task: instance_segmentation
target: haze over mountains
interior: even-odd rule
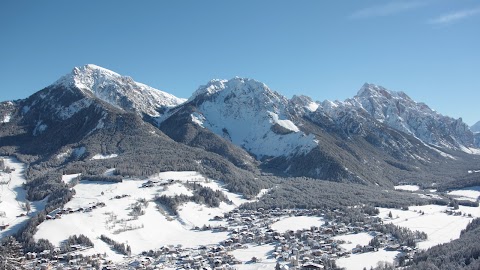
[[[254,174],[262,172],[280,176],[303,176],[326,180],[390,186],[399,181],[415,181],[423,177],[424,173],[436,175],[436,179],[452,180],[454,173],[437,168],[446,162],[455,163],[478,151],[479,142],[469,127],[461,120],[442,115],[422,103],[416,102],[402,92],[394,92],[373,84],[364,84],[354,97],[343,101],[329,101],[317,102],[306,96],[295,96],[289,99],[270,89],[264,84],[253,79],[235,78],[228,80],[213,80],[198,88],[187,101],[95,65],[87,65],[75,68],[56,82],[26,99],[1,103],[0,116],[3,124],[0,146],[3,152],[24,155],[34,164],[48,163],[47,167],[70,166],[68,162],[77,160],[87,162],[96,154],[115,154],[121,157],[144,155],[151,152],[170,164],[176,163],[169,159],[192,160],[195,155],[180,155],[183,150],[212,158],[232,169]],[[148,166],[154,172],[159,164],[149,158],[148,162],[134,165],[136,167]],[[193,167],[189,162],[182,161],[182,166]],[[173,152],[165,157],[166,148]]]

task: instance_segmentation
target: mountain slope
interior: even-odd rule
[[[265,84],[249,79],[235,78],[230,80],[214,80],[199,88],[188,101],[196,105],[199,115],[192,115],[198,124],[229,140],[254,155],[259,159],[270,157],[299,155],[307,153],[318,145],[315,138],[304,133],[289,119],[288,107],[288,99],[271,90]]]
[[[247,195],[255,195],[262,187],[262,181],[254,178],[252,172],[237,167],[221,156],[216,154],[175,142],[155,127],[143,119],[136,107],[121,108],[94,95],[85,88],[79,88],[75,85],[66,86],[57,82],[24,100],[0,103],[0,115],[9,115],[9,121],[0,125],[0,154],[12,154],[31,165],[27,173],[30,180],[50,172],[75,171],[90,175],[102,175],[108,168],[116,168],[116,173],[131,176],[148,176],[161,171],[170,170],[187,170],[199,171],[209,177],[224,180],[231,189]],[[113,158],[97,160],[95,156],[108,157]],[[118,89],[112,86],[110,90],[114,95]],[[94,81],[91,85],[101,85],[101,83]],[[108,85],[118,85],[115,81]],[[92,77],[96,79],[103,80],[103,78]]]
[[[375,120],[402,132],[412,135],[426,143],[435,145],[441,147],[459,149],[463,147],[473,147],[473,135],[466,124],[460,119],[454,119],[440,114],[431,109],[425,103],[417,103],[404,93],[400,92],[389,91],[383,87],[371,84],[365,84],[359,91],[356,96],[343,102],[334,102],[330,104],[324,102],[323,106],[327,114],[335,119],[342,110],[354,109],[360,114],[365,112]]]
[[[69,89],[73,87],[79,89],[87,95],[93,95],[100,99],[120,108],[130,111],[134,111],[138,113],[143,113],[155,117],[160,116],[166,108],[176,106],[186,101],[172,95],[153,88],[141,83],[135,82],[132,78],[120,75],[107,69],[91,64],[80,67],[75,67],[71,73],[64,76],[57,81],[53,86],[60,86]]]

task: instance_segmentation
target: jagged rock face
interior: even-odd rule
[[[197,109],[197,114],[192,114],[192,120],[199,125],[207,129],[241,147],[259,159],[270,157],[299,155],[307,153],[317,146],[317,142],[314,136],[305,134],[292,122],[292,116],[289,111],[289,100],[268,88],[265,84],[249,79],[236,78],[229,80],[214,80],[199,88],[189,100],[189,103],[195,105]]]
[[[397,92],[389,91],[383,87],[370,84],[365,84],[354,98],[348,99],[344,102],[331,102],[327,101],[321,104],[324,111],[334,119],[342,121],[343,117],[349,114],[353,114],[352,110],[357,111],[361,119],[364,112],[372,118],[377,121],[402,132],[409,134],[416,137],[426,143],[449,148],[461,148],[462,146],[473,147],[473,135],[466,124],[460,119],[454,119],[440,114],[431,109],[425,103],[418,103],[414,101],[403,92]]]
[[[141,83],[135,82],[131,77],[123,76],[104,68],[89,64],[81,67],[75,67],[71,73],[64,76],[57,81],[53,86],[59,87],[64,87],[68,89],[75,88],[82,90],[87,95],[92,95],[110,104],[128,111],[132,111],[145,114],[154,117],[160,116],[162,111],[166,108],[177,106],[185,101],[170,94],[153,88]]]

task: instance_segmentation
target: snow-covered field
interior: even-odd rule
[[[46,199],[41,201],[29,202],[26,198],[26,190],[23,189],[23,185],[25,181],[24,175],[25,165],[16,159],[11,157],[0,157],[0,158],[4,160],[5,166],[14,170],[10,173],[0,172],[0,226],[9,225],[5,230],[0,230],[0,238],[13,234],[19,230],[31,216],[35,215],[39,211],[44,209],[46,203]],[[31,209],[28,215],[25,206],[26,202],[30,204]]]
[[[348,270],[361,270],[365,268],[369,269],[376,266],[380,262],[388,262],[392,263],[399,252],[397,251],[390,251],[380,250],[376,252],[361,253],[357,254],[353,254],[349,257],[345,257],[341,258],[336,261],[337,266],[346,268]]]
[[[280,220],[272,224],[271,227],[272,229],[282,233],[287,231],[290,230],[294,230],[292,231],[307,229],[311,228],[312,226],[316,226],[318,227],[324,225],[324,219],[320,217],[306,216],[296,216],[292,217],[287,217]]]
[[[395,188],[393,189],[397,190],[412,191],[416,191],[420,190],[420,187],[417,185],[398,185],[393,187]]]
[[[427,240],[419,243],[419,248],[426,249],[435,245],[448,242],[455,239],[459,238],[461,230],[463,230],[472,219],[471,217],[449,215],[445,213],[445,210],[450,209],[446,206],[432,205],[425,205],[423,206],[412,206],[406,211],[395,209],[380,208],[380,212],[379,216],[386,222],[411,229],[425,232],[428,236]],[[480,217],[480,207],[468,207],[460,206],[459,211],[463,213],[470,213],[474,217]],[[391,220],[388,216],[389,212],[391,212],[393,217]],[[424,212],[426,214],[421,215],[420,211]]]
[[[342,235],[333,237],[333,239],[338,241],[339,240],[345,241],[345,243],[344,244],[340,244],[340,246],[348,251],[350,251],[358,245],[364,246],[368,245],[371,239],[373,239],[373,236],[369,234],[364,232],[364,233]]]
[[[276,246],[269,244],[267,245],[248,245],[246,249],[238,249],[231,252],[232,255],[237,259],[243,263],[240,265],[235,265],[235,268],[239,270],[255,270],[270,269],[274,269],[276,264],[276,259],[271,256],[271,254]],[[260,261],[255,263],[250,260],[254,257]]]
[[[211,220],[217,215],[223,216],[223,213],[230,211],[246,200],[237,195],[224,190],[221,184],[215,181],[206,179],[196,172],[167,172],[157,174],[146,180],[127,179],[120,183],[112,183],[88,181],[82,181],[75,187],[76,193],[73,199],[64,206],[71,209],[85,208],[100,203],[104,203],[105,207],[99,207],[88,212],[81,211],[69,214],[64,214],[60,219],[48,220],[38,226],[38,232],[34,235],[35,239],[46,238],[56,246],[72,235],[84,234],[92,240],[95,246],[92,252],[106,253],[113,260],[120,261],[124,257],[115,253],[104,243],[98,238],[103,234],[118,242],[130,245],[134,255],[146,250],[159,248],[166,245],[180,245],[187,247],[215,244],[227,239],[228,232],[196,231],[191,229],[196,226],[203,226],[204,224],[217,225],[222,224]],[[191,191],[182,184],[188,181],[196,181],[200,184],[205,185],[217,190],[222,190],[228,198],[235,203],[231,205],[223,203],[216,209],[190,202],[183,205],[178,210],[179,216],[174,218],[160,211],[152,200],[158,195],[174,196],[179,194],[192,195]],[[133,204],[141,199],[149,201],[148,206],[144,207],[145,214],[135,219],[130,213]],[[148,180],[155,181],[176,180],[168,185],[156,185],[152,187],[141,188]],[[64,177],[65,182],[74,175]]]
[[[477,201],[480,197],[480,186],[474,186],[476,187],[463,188],[465,189],[456,190],[448,192],[448,195],[457,196],[459,196],[456,198],[462,200]]]

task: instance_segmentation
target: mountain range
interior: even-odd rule
[[[54,83],[23,100],[7,101],[0,104],[1,129],[0,134],[0,149],[2,154],[14,154],[31,165],[29,173],[39,175],[51,170],[65,170],[80,167],[92,175],[98,174],[104,167],[113,166],[123,175],[147,175],[158,171],[188,169],[200,170],[225,180],[233,190],[246,194],[255,194],[261,187],[256,175],[270,175],[282,177],[305,177],[340,182],[350,182],[370,185],[391,186],[399,182],[424,182],[430,184],[434,182],[451,181],[468,170],[477,159],[479,143],[471,129],[461,120],[442,115],[422,103],[416,102],[403,92],[395,92],[373,84],[364,84],[353,98],[342,101],[314,101],[306,96],[295,96],[289,99],[270,89],[266,84],[250,79],[237,77],[229,80],[213,80],[198,88],[189,99],[183,99],[134,81],[133,79],[95,65],[77,67]],[[99,161],[91,158],[98,155],[117,155],[116,159]]]

